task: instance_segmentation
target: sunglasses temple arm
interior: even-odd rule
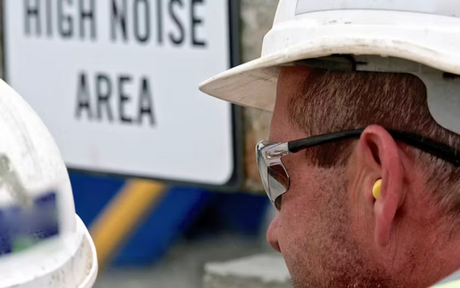
[[[394,130],[387,130],[393,138],[412,146],[420,149],[425,152],[444,160],[456,166],[460,166],[460,151],[443,144],[422,136],[402,131]],[[288,149],[290,153],[296,153],[307,148],[330,143],[351,138],[359,138],[364,130],[360,129],[358,130],[353,130],[317,136],[311,137],[304,139],[288,142]]]
[[[418,148],[423,151],[439,158],[456,166],[460,166],[460,152],[453,148],[425,137],[410,133],[396,130],[388,130],[391,135],[396,139],[401,141],[411,146]]]
[[[351,138],[359,138],[364,130],[360,129],[361,130],[354,130],[335,133],[311,137],[304,139],[289,142],[288,145],[289,152],[296,153],[302,150],[307,148],[335,142],[339,140],[343,140]]]

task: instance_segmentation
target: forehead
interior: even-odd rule
[[[277,97],[276,102],[275,109],[286,108],[285,106],[289,100],[296,97],[300,97],[303,92],[308,84],[309,77],[313,69],[308,67],[302,66],[297,66],[293,67],[283,67],[280,72],[277,89]]]
[[[294,140],[306,137],[304,132],[302,131],[290,121],[290,117],[289,104],[291,100],[297,97],[301,97],[304,90],[305,85],[308,85],[308,79],[312,69],[305,67],[283,67],[280,73],[278,82],[277,95],[275,106],[273,114],[270,132],[270,141],[275,142],[281,142]]]

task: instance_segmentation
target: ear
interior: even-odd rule
[[[361,174],[360,190],[363,194],[366,205],[370,205],[372,209],[365,209],[374,212],[375,226],[375,240],[377,244],[382,247],[389,245],[393,228],[395,224],[395,217],[405,198],[405,191],[403,187],[404,171],[401,159],[399,148],[389,132],[380,126],[375,125],[367,127],[361,137],[357,146],[357,150]],[[379,199],[375,199],[372,192],[373,187],[378,179],[382,179],[381,195]]]

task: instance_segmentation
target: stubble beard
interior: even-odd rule
[[[320,180],[320,190],[324,193],[323,206],[327,209],[318,209],[317,213],[313,215],[305,236],[302,247],[300,247],[291,259],[286,259],[292,275],[292,283],[295,288],[376,288],[398,287],[381,269],[377,268],[371,257],[367,256],[353,237],[351,226],[351,204],[343,190],[347,185],[346,180],[338,181],[337,173],[331,174],[323,170],[324,178]],[[333,175],[333,178],[324,175]]]

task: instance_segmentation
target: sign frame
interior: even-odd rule
[[[74,168],[66,163],[69,173],[79,173],[92,176],[103,177],[128,178],[150,181],[160,181],[170,186],[183,187],[196,187],[221,192],[237,192],[241,190],[244,182],[244,138],[243,115],[243,108],[237,105],[231,104],[231,112],[233,156],[233,172],[228,182],[221,185],[217,185],[202,183],[173,180],[165,178],[125,173],[109,172],[104,172],[87,169]],[[227,33],[229,41],[229,58],[230,68],[237,66],[241,63],[240,52],[240,45],[241,41],[240,32],[240,0],[226,0],[229,14],[228,20],[229,22],[228,26],[229,30]],[[0,38],[1,42],[0,46],[2,50],[1,60],[2,75],[3,80],[8,83],[8,71],[7,62],[8,52],[6,48],[6,42],[7,26],[5,18],[4,0],[0,0],[1,34]],[[196,88],[198,91],[198,82]]]

